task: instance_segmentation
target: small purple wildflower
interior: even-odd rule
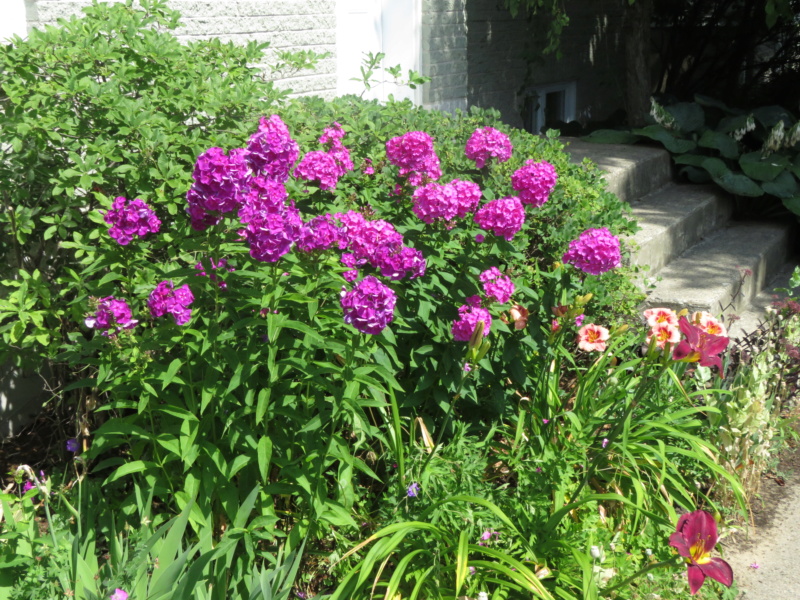
[[[79,448],[78,440],[75,438],[71,438],[66,441],[66,450],[74,454],[78,452]]]
[[[417,497],[420,491],[420,484],[416,482],[412,482],[407,489],[407,497],[413,498]]]
[[[547,424],[551,421],[549,419],[543,418],[542,421],[543,424]]]
[[[584,313],[575,317],[575,326],[577,327],[581,327],[583,323],[585,318],[585,317]]]
[[[608,438],[604,438],[601,445],[604,450],[607,446],[608,446],[609,442]]]
[[[127,592],[119,588],[117,588],[114,593],[110,596],[109,600],[128,600],[129,596]]]

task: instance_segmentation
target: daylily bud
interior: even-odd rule
[[[678,318],[685,316],[689,313],[688,309],[684,308],[677,313]]]
[[[611,336],[620,335],[624,333],[629,329],[629,325],[627,324],[622,324],[611,330]]]
[[[487,353],[491,346],[491,342],[488,340],[484,340],[477,352],[475,362],[479,362]]]
[[[469,348],[472,349],[476,348],[481,342],[483,335],[485,324],[482,320],[477,322],[470,339],[469,344]]]
[[[554,316],[558,318],[565,316],[569,310],[569,306],[563,305],[557,305],[559,306],[552,307],[551,310]]]
[[[576,297],[576,304],[580,306],[584,306],[589,303],[589,301],[593,298],[593,294],[592,293],[588,293],[585,295]]]

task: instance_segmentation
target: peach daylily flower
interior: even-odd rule
[[[649,327],[654,327],[660,324],[667,324],[678,328],[678,317],[674,310],[667,308],[652,308],[644,311],[643,315]]]
[[[727,337],[727,330],[724,324],[723,324],[706,311],[699,311],[692,314],[691,322],[697,325],[702,330],[712,335]]]
[[[661,349],[663,349],[667,343],[674,344],[680,342],[681,336],[679,328],[668,323],[658,323],[652,326],[647,336],[646,343],[649,345],[654,336],[656,340],[656,346]]]
[[[594,352],[592,351],[603,352],[606,348],[606,343],[609,338],[609,331],[604,327],[593,324],[587,324],[580,328],[578,332],[578,347],[587,352]]]

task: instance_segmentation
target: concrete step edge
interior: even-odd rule
[[[606,144],[596,144],[575,138],[559,138],[566,144],[564,149],[571,157],[572,162],[579,163],[588,158],[605,172],[606,189],[625,202],[631,202],[658,190],[672,182],[672,167],[669,153],[665,149],[636,145]]]
[[[712,186],[673,184],[659,191],[632,203],[633,214],[641,230],[629,239],[633,249],[630,265],[649,266],[649,276],[652,276],[695,244],[727,224],[733,214],[733,201],[727,194]]]
[[[730,314],[743,309],[772,279],[784,263],[789,253],[790,235],[793,223],[752,222],[734,223],[695,245],[661,271],[659,280],[648,293],[645,304],[650,307],[663,306],[676,309],[703,310],[716,314]]]

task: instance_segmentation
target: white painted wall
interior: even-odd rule
[[[409,70],[421,71],[420,44],[421,0],[337,0],[336,14],[337,94],[361,94],[364,89],[362,81],[361,68],[366,53],[384,53],[383,67],[401,66],[404,79]],[[385,100],[392,94],[396,99],[409,98],[419,104],[420,90],[412,90],[406,86],[396,86],[382,70],[377,70],[374,77],[380,81],[369,90],[363,93],[363,97]]]
[[[25,0],[0,0],[0,41],[4,42],[14,35],[18,35],[24,38],[27,34],[27,28],[25,4]]]

